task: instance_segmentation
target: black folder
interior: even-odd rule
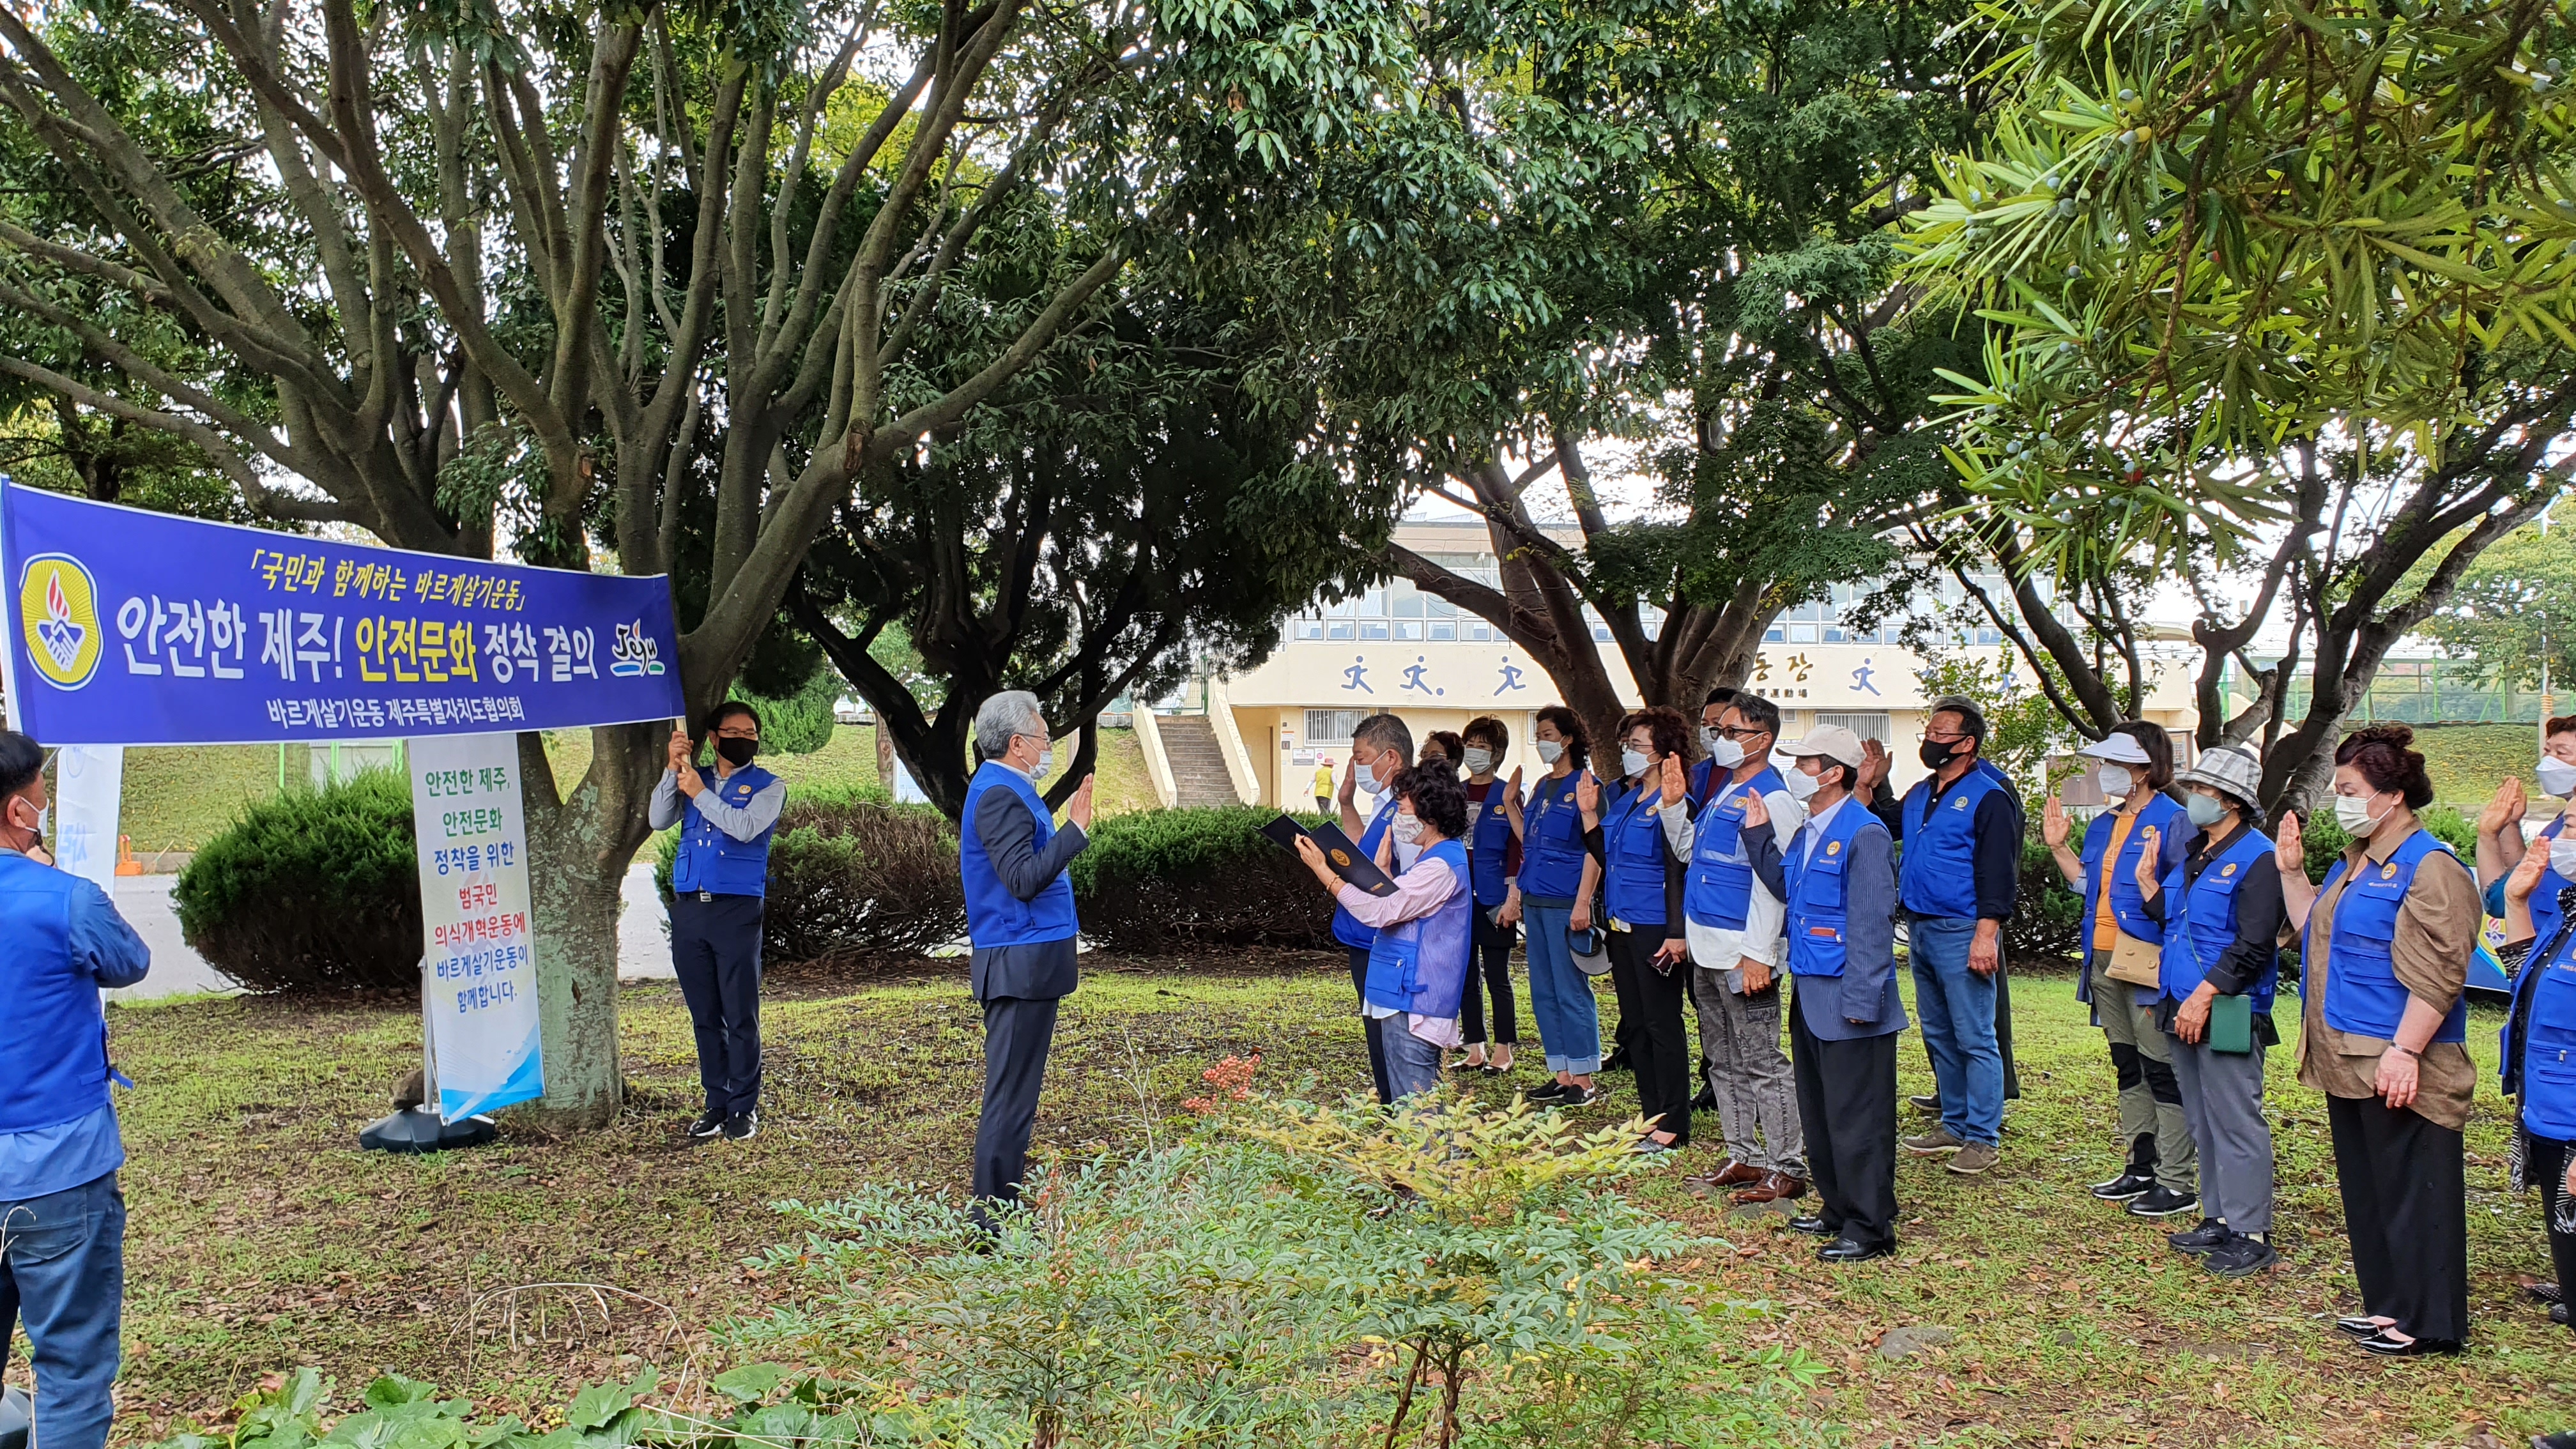
[[[1283,812],[1261,828],[1261,833],[1292,853],[1296,851],[1295,838],[1302,835],[1314,839],[1339,877],[1374,895],[1383,896],[1395,892],[1395,883],[1336,825],[1328,822],[1310,831]]]

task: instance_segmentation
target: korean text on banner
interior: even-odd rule
[[[517,746],[509,734],[416,738],[408,742],[425,938],[425,991],[440,1115],[449,1122],[543,1095],[539,1016]]]
[[[216,744],[481,733],[667,719],[684,712],[676,662],[677,640],[667,581],[528,567],[324,541],[131,509],[11,485],[0,488],[0,597],[8,607],[7,691],[16,727],[49,744]]]
[[[58,868],[93,881],[113,898],[115,893],[123,756],[122,746],[66,746],[56,754],[56,779],[52,795],[55,830],[54,854]]]

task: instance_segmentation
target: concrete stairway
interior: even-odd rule
[[[1173,778],[1178,807],[1239,804],[1210,720],[1204,715],[1157,715],[1156,722]]]

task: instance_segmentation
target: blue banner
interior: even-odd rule
[[[333,542],[104,504],[0,483],[0,566],[10,615],[7,692],[14,725],[45,744],[156,745],[246,743],[482,733],[670,719],[684,713],[668,581],[536,568]]]

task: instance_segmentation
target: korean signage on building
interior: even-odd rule
[[[524,823],[514,735],[420,737],[407,743],[424,922],[424,996],[439,1114],[449,1122],[541,1096],[543,1083]]]
[[[258,743],[559,728],[674,717],[683,710],[667,581],[525,567],[324,541],[101,504],[21,486],[0,486],[0,568],[10,612],[8,693],[17,727],[48,743],[121,744]]]

